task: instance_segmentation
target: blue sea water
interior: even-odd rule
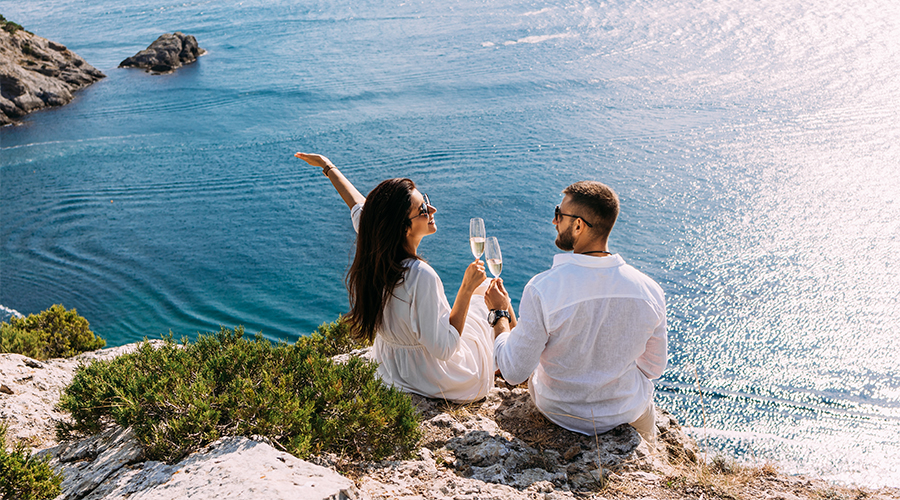
[[[386,177],[409,176],[434,200],[439,230],[419,247],[453,294],[471,257],[466,240],[469,217],[482,217],[504,251],[504,281],[516,299],[531,276],[548,268],[555,250],[551,218],[564,186],[581,179],[598,179],[618,190],[623,207],[611,247],[663,286],[669,305],[670,367],[658,383],[657,403],[673,411],[705,445],[750,461],[776,460],[787,470],[872,486],[900,486],[900,265],[900,4],[891,0],[560,1],[543,3],[518,0],[446,2],[284,1],[0,0],[0,13],[37,34],[64,44],[108,75],[64,107],[29,115],[20,126],[0,129],[0,304],[29,315],[57,303],[77,309],[112,346],[172,332],[178,337],[240,325],[273,339],[292,341],[348,308],[342,280],[350,260],[354,236],[346,209],[319,171],[291,157],[295,150],[327,154],[364,193]],[[196,37],[209,54],[172,74],[159,76],[115,67],[163,33],[181,30]]]

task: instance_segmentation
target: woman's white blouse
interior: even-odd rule
[[[449,321],[451,309],[440,278],[431,266],[421,260],[409,259],[404,262],[407,269],[404,281],[396,287],[384,310],[383,324],[378,330],[373,348],[374,357],[380,363],[378,374],[386,384],[420,395],[456,401],[471,401],[485,397],[493,385],[494,366],[493,361],[493,333],[486,320],[487,310],[482,295],[473,295],[461,336]],[[362,204],[358,204],[350,210],[354,228],[358,230]]]

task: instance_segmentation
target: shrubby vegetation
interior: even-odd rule
[[[103,339],[96,336],[89,328],[89,322],[77,313],[75,309],[67,310],[61,305],[55,305],[37,315],[32,314],[25,318],[11,318],[9,322],[0,323],[0,353],[16,353],[42,360],[51,358],[70,357],[83,352],[95,350],[104,347],[106,343]]]
[[[11,34],[15,34],[18,30],[22,30],[24,28],[18,24],[11,21],[7,21],[3,15],[0,15],[0,25],[4,31],[6,31]]]
[[[298,344],[308,346],[315,349],[321,354],[329,357],[350,352],[367,346],[359,342],[351,337],[351,330],[348,324],[340,316],[337,320],[331,323],[324,323],[317,328],[317,331],[306,337],[303,337],[298,340]]]
[[[24,444],[20,443],[15,446],[12,451],[7,450],[4,444],[6,439],[7,428],[6,424],[0,424],[0,498],[7,499],[30,500],[41,500],[53,498],[60,494],[60,485],[62,481],[62,476],[51,469],[46,459],[34,458]]]
[[[408,395],[382,384],[375,374],[376,364],[354,357],[346,364],[336,364],[329,357],[349,345],[341,321],[320,327],[317,334],[293,344],[273,344],[258,335],[252,340],[244,339],[243,327],[200,336],[194,343],[184,339],[179,346],[170,336],[158,349],[146,341],[133,353],[81,367],[61,397],[60,408],[72,414],[73,423],[58,426],[59,439],[96,432],[110,422],[132,427],[150,459],[173,462],[225,435],[265,436],[280,448],[300,458],[327,451],[355,460],[409,455],[419,438],[417,415]]]

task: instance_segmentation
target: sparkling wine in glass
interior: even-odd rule
[[[497,241],[496,237],[487,237],[485,243],[485,254],[487,267],[495,278],[501,274],[502,266],[502,257],[498,241]]]
[[[469,240],[472,253],[476,259],[480,258],[484,251],[485,239],[485,228],[483,219],[479,218],[472,218],[470,221],[470,236]]]

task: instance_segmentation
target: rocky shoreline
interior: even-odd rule
[[[104,78],[104,74],[89,64],[82,58],[62,45],[33,34],[3,19],[3,28],[0,32],[0,94],[0,126],[11,124],[29,113],[49,107],[65,105],[73,99],[73,92]]]
[[[148,461],[130,430],[112,426],[99,434],[78,441],[57,443],[53,426],[68,417],[54,409],[62,389],[71,381],[78,364],[113,358],[134,349],[135,344],[86,353],[70,359],[53,359],[42,363],[18,354],[0,354],[0,417],[9,426],[8,439],[27,442],[64,474],[62,499],[154,499],[190,497],[369,499],[385,498],[416,499],[506,499],[783,498],[847,498],[900,499],[900,490],[844,488],[805,478],[780,475],[771,465],[751,467],[705,463],[698,448],[668,412],[658,411],[661,445],[652,450],[628,424],[597,437],[577,435],[548,423],[532,404],[526,389],[506,386],[500,379],[485,400],[463,406],[414,396],[425,433],[415,460],[350,463],[335,455],[316,456],[306,462],[283,452],[264,439],[225,437],[175,464]]]
[[[62,45],[27,31],[20,26],[0,16],[0,93],[0,126],[13,124],[29,113],[45,108],[65,105],[74,99],[73,93],[105,77],[103,73],[89,64],[82,58]],[[121,62],[119,68],[141,68],[153,74],[169,73],[186,64],[192,63],[207,51],[199,47],[194,36],[177,32],[162,35],[147,48]]]

